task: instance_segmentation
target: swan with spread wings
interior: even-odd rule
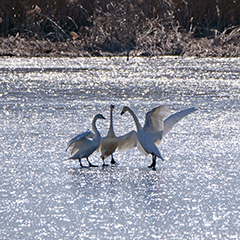
[[[193,107],[191,108],[185,109],[169,116],[170,112],[170,107],[167,105],[162,105],[152,109],[152,110],[146,113],[145,123],[143,127],[140,124],[138,119],[133,110],[126,106],[122,109],[121,116],[126,112],[130,113],[134,120],[137,130],[136,132],[132,133],[131,138],[125,140],[124,145],[125,149],[129,149],[133,147],[137,147],[140,151],[146,155],[151,153],[152,157],[152,164],[148,167],[156,170],[156,159],[157,157],[164,160],[160,153],[159,149],[158,149],[157,145],[159,145],[163,137],[172,129],[174,125],[184,117],[193,112],[197,109]]]

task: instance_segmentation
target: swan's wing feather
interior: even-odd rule
[[[118,150],[121,151],[125,151],[137,146],[137,141],[138,143],[137,137],[137,133],[134,131],[132,131],[128,133],[119,137],[117,137],[118,141]]]
[[[85,138],[93,138],[94,134],[90,131],[85,131],[87,132],[84,132],[78,135],[73,138],[68,142],[66,152],[70,146],[77,141],[81,140]]]
[[[170,113],[170,107],[167,105],[162,105],[153,109],[146,114],[146,118],[144,127],[143,127],[146,132],[151,133],[155,133],[163,131],[163,119],[167,117]]]
[[[88,139],[90,138],[84,137],[86,138],[82,138],[78,140],[71,144],[70,149],[70,153],[72,158],[77,152],[81,151],[82,152],[87,152],[92,146],[93,140]]]
[[[168,118],[164,120],[164,124],[163,137],[172,129],[174,125],[178,122],[184,117],[191,113],[192,113],[198,109],[194,107],[191,108],[185,109],[178,112],[169,116]]]
[[[144,150],[144,149],[140,143],[141,142],[137,141],[137,148],[140,152],[146,156],[149,154]]]
[[[154,143],[158,146],[160,146],[161,141],[163,136],[163,131],[159,131],[161,132],[158,132],[151,134],[151,138]]]

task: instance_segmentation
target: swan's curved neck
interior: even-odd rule
[[[95,135],[99,137],[100,135],[100,134],[96,127],[96,120],[99,118],[94,117],[93,121],[92,122],[92,128],[95,134]]]
[[[138,119],[133,111],[129,108],[127,110],[132,116],[136,125],[137,129],[137,131],[141,130],[142,128],[140,124]]]
[[[115,135],[113,128],[113,110],[111,107],[110,114],[110,125],[109,129],[108,134],[107,136],[114,137]]]

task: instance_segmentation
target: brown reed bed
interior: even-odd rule
[[[102,0],[27,0],[1,0],[0,7],[0,55],[15,56],[105,56],[119,55],[150,56],[172,55],[191,56],[235,57],[240,55],[240,2],[236,0],[151,0],[147,1],[139,0]]]

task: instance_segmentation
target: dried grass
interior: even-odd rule
[[[73,56],[86,55],[93,55],[130,54],[147,56],[158,55],[231,56],[240,56],[240,30],[240,2],[233,0],[151,0],[147,1],[139,0],[106,0],[102,1],[97,0],[1,0],[0,7],[0,17],[1,55],[46,55],[56,54]],[[23,48],[29,48],[28,54]],[[8,45],[5,41],[9,41]]]

